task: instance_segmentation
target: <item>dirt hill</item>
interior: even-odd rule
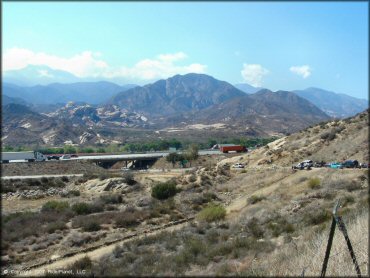
[[[369,124],[368,111],[367,111],[350,118],[325,122],[319,124],[308,128],[297,133],[282,138],[271,143],[266,146],[247,154],[242,155],[241,157],[223,161],[222,163],[232,163],[235,161],[246,163],[248,168],[263,165],[289,166],[303,160],[308,159],[327,162],[336,161],[340,161],[348,159],[356,159],[361,162],[369,162],[368,136],[369,132]]]

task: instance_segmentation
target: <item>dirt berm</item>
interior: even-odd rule
[[[46,162],[30,162],[2,164],[1,169],[2,176],[10,176],[33,175],[38,175],[69,174],[86,174],[91,173],[98,174],[107,172],[102,168],[90,162],[82,161],[48,161]]]

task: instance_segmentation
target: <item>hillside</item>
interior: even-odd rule
[[[293,93],[284,91],[272,92],[268,90],[263,90],[252,95],[248,95],[230,100],[221,104],[211,107],[202,111],[202,113],[194,113],[188,116],[188,121],[194,123],[211,124],[220,123],[236,130],[243,130],[252,134],[265,136],[277,134],[285,134],[295,132],[312,124],[328,119],[329,117],[315,106],[309,102],[297,96]]]
[[[4,254],[7,266],[23,269],[36,264],[34,271],[58,269],[74,269],[83,263],[87,272],[97,276],[129,275],[142,276],[227,275],[258,276],[301,275],[303,269],[308,276],[316,276],[320,274],[319,264],[323,262],[325,245],[330,226],[332,209],[338,199],[342,203],[338,211],[347,227],[362,274],[368,273],[367,227],[368,209],[368,169],[342,169],[314,168],[310,170],[291,170],[290,158],[299,160],[313,157],[340,160],[343,155],[364,161],[368,152],[367,140],[368,114],[364,112],[354,117],[340,121],[331,121],[283,138],[245,154],[228,155],[219,162],[219,157],[193,168],[161,171],[129,173],[113,177],[109,174],[85,175],[80,178],[43,179],[39,181],[21,180],[8,181],[3,188],[3,197],[7,213],[4,230]],[[332,251],[341,254],[339,267],[335,264],[329,264],[327,275],[355,275],[341,232],[336,232]],[[177,186],[173,197],[158,199],[152,193],[154,187],[163,182],[169,186]],[[230,166],[236,162],[246,162],[246,169],[235,169]],[[32,213],[19,213],[28,207],[32,209]],[[339,128],[334,136],[324,135],[332,133],[333,128]],[[340,260],[333,255],[332,261]],[[39,196],[37,200],[32,199],[34,195]]]
[[[308,100],[314,104],[326,113],[332,117],[339,118],[343,118],[352,116],[358,113],[363,111],[368,108],[368,101],[364,99],[360,99],[349,96],[344,94],[340,94],[317,88],[312,87],[304,90],[299,90],[293,91],[298,95]]]
[[[110,141],[84,125],[77,126],[72,124],[69,119],[59,119],[40,114],[23,105],[11,103],[2,107],[2,143],[10,146],[45,145],[62,145],[66,143],[74,143],[81,144],[88,143],[92,144],[106,141],[110,143]]]
[[[264,88],[259,87],[255,87],[246,83],[240,83],[233,85],[238,89],[248,94],[253,94],[263,89]]]
[[[244,93],[235,88],[230,84],[226,82],[217,80],[210,76],[202,74],[187,74],[185,75],[176,75],[165,80],[161,80],[151,84],[146,85],[142,87],[137,87],[118,94],[110,100],[110,103],[118,105],[122,108],[143,113],[146,115],[167,115],[195,110],[200,110],[236,97],[245,95]]]

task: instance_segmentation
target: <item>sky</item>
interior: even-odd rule
[[[53,69],[68,71],[79,77],[93,77],[101,79],[121,78],[124,82],[142,85],[177,74],[204,73],[233,84],[244,83],[273,90],[292,90],[316,87],[361,98],[368,98],[368,48],[368,2],[261,2],[177,2],[108,2],[45,2],[2,2],[2,71],[22,69],[28,65],[46,65]]]

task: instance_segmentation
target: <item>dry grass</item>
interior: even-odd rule
[[[292,244],[275,254],[270,261],[270,275],[277,276],[299,276],[305,268],[305,276],[318,276],[320,275],[327,244],[330,226],[327,226],[322,233],[314,234],[313,238],[308,241],[301,239],[296,244]],[[368,275],[369,254],[368,251],[368,210],[363,210],[354,217],[343,217],[357,260],[360,266],[361,272],[364,276]],[[345,241],[343,235],[337,228],[335,232],[333,243],[326,273],[327,276],[355,276],[356,272]]]

